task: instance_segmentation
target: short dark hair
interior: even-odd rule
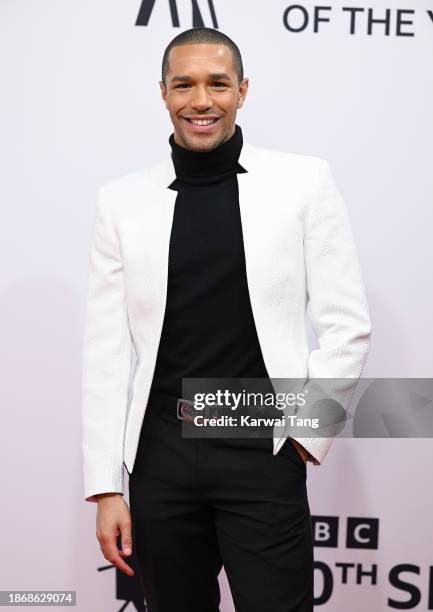
[[[241,54],[237,45],[226,35],[220,31],[212,28],[201,27],[197,27],[183,31],[173,39],[166,48],[163,56],[162,65],[162,82],[166,87],[166,77],[169,67],[169,54],[172,48],[183,45],[192,44],[223,44],[230,48],[233,58],[234,65],[238,76],[239,84],[243,79],[243,66]]]

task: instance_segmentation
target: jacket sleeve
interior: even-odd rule
[[[98,193],[92,243],[91,247],[82,355],[82,446],[85,501],[97,501],[95,494],[110,492],[123,493],[123,446],[127,409],[132,346],[125,295],[123,262],[118,238],[109,206],[110,202],[105,196],[103,187]]]
[[[314,410],[314,398],[319,399],[325,397],[334,399],[339,407],[346,413],[360,377],[369,351],[371,328],[370,316],[360,267],[346,206],[341,195],[334,182],[328,162],[320,159],[316,192],[306,220],[304,238],[304,251],[307,291],[310,310],[310,319],[318,340],[319,348],[310,352],[308,366],[308,381],[304,389],[310,392],[308,406]],[[326,401],[321,412],[313,412],[325,425],[320,428],[318,433],[310,429],[308,437],[292,436],[310,452],[312,464],[320,465],[331,445],[334,431],[338,431],[338,427],[332,427],[332,416],[326,413]]]

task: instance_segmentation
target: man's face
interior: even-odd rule
[[[160,80],[161,93],[174,127],[174,140],[178,145],[197,151],[209,151],[216,147],[234,134],[237,109],[242,107],[248,88],[248,79],[244,79],[239,85],[230,48],[223,44],[191,44],[174,47],[169,53],[169,67],[166,77],[166,88]],[[195,125],[192,120],[202,120],[217,119],[211,125]]]

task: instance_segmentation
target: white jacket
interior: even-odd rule
[[[362,371],[369,348],[371,325],[362,277],[346,206],[334,182],[327,161],[316,157],[281,152],[254,146],[244,141],[239,162],[248,172],[238,174],[239,198],[249,294],[255,323],[265,365],[271,378],[348,378],[350,398]],[[123,492],[124,466],[132,472],[155,365],[165,311],[170,231],[177,192],[167,188],[177,176],[170,156],[161,163],[110,182],[99,189],[91,251],[83,348],[82,391],[82,441],[85,500],[94,501],[97,493]],[[315,466],[322,462],[332,442],[332,437],[295,438],[311,453]],[[311,321],[318,338],[319,348],[309,352],[305,324],[306,310],[309,300]],[[130,381],[133,346],[137,359],[130,395]],[[274,455],[286,439],[274,432]]]

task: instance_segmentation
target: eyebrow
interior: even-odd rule
[[[226,80],[230,81],[231,80],[229,75],[225,73],[215,73],[207,75],[209,76],[209,80]],[[175,75],[170,81],[171,84],[175,81],[180,81],[185,82],[190,81],[192,80],[190,76],[186,75]]]

